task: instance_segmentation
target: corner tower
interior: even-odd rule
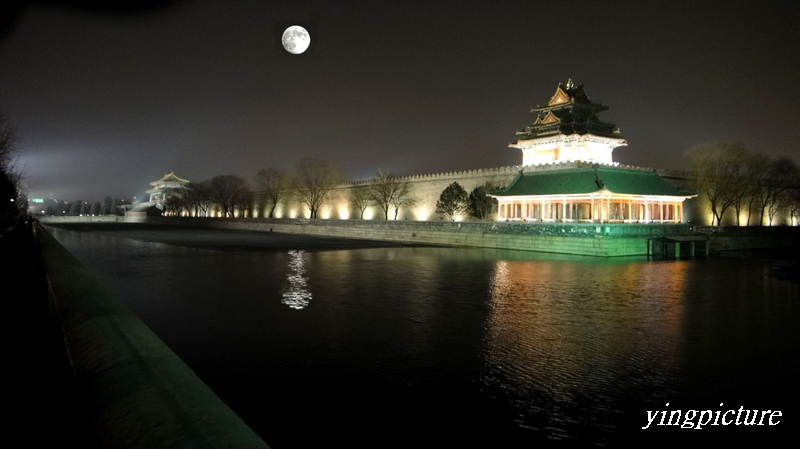
[[[567,83],[560,83],[554,94],[545,107],[538,106],[530,111],[536,115],[535,121],[524,129],[515,133],[520,139],[508,147],[519,148],[523,154],[522,165],[529,165],[568,161],[587,161],[608,164],[613,163],[612,152],[614,148],[627,145],[614,124],[602,122],[598,117],[599,113],[609,109],[601,104],[590,101],[585,92],[582,84],[574,84],[570,78]]]
[[[164,203],[169,196],[173,195],[179,190],[184,188],[189,181],[178,177],[172,171],[168,174],[166,174],[161,179],[150,183],[154,188],[146,191],[150,196],[150,202],[160,209],[164,209]]]

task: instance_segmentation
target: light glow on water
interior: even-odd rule
[[[631,448],[641,439],[664,438],[641,432],[649,411],[660,407],[707,408],[723,402],[775,410],[790,409],[798,398],[800,334],[794,331],[800,316],[800,285],[767,275],[789,261],[740,256],[654,261],[643,258],[588,258],[484,249],[407,247],[301,251],[297,250],[232,251],[231,239],[255,243],[280,236],[213,231],[151,230],[124,224],[91,233],[48,227],[61,242],[222,396],[231,398],[249,426],[274,447],[315,447],[313,428],[333,436],[357,422],[361,429],[376,429],[383,434],[430,442],[426,447],[526,447],[559,443]],[[376,447],[374,433],[350,432],[349,447]],[[346,402],[352,412],[341,413]]]
[[[312,295],[308,288],[308,279],[306,276],[305,262],[303,258],[304,250],[293,250],[288,252],[290,259],[288,264],[290,271],[287,276],[288,285],[283,292],[281,302],[293,309],[299,310],[307,307],[310,302]]]

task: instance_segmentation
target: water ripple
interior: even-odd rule
[[[305,261],[303,257],[304,250],[293,250],[288,252],[290,259],[288,264],[290,271],[287,276],[287,285],[282,293],[282,298],[281,303],[286,305],[293,309],[299,310],[307,307],[310,302],[312,295],[308,288],[308,279],[306,276]]]

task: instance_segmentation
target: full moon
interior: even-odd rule
[[[294,25],[296,26],[291,26],[285,30],[282,36],[282,45],[289,53],[296,54],[300,54],[307,50],[311,41],[310,36],[306,29],[300,26]]]

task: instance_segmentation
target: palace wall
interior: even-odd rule
[[[413,201],[399,209],[397,215],[392,209],[387,218],[378,205],[372,205],[364,211],[363,218],[369,220],[438,221],[448,218],[436,213],[436,204],[443,190],[456,181],[469,193],[477,186],[504,187],[510,183],[520,171],[554,170],[578,166],[586,166],[587,162],[569,162],[575,159],[599,161],[611,163],[613,149],[627,144],[614,124],[600,121],[597,115],[608,108],[589,100],[582,84],[574,84],[570,78],[567,83],[560,83],[545,107],[538,107],[530,112],[536,112],[535,121],[517,134],[521,139],[509,146],[522,150],[523,163],[528,163],[555,160],[555,162],[538,165],[514,166],[424,175],[408,176],[399,179],[410,183]],[[333,189],[325,199],[318,211],[317,218],[347,220],[360,218],[361,212],[350,203],[354,189],[371,185],[371,180],[341,184]],[[697,197],[685,200],[683,204],[683,222],[695,225],[711,224],[711,212],[707,199]],[[307,207],[296,200],[288,199],[276,205],[273,217],[297,219],[311,217]],[[269,215],[271,207],[264,194],[256,193],[254,205],[250,210],[234,212],[234,216],[261,218]],[[662,169],[655,171],[668,183],[691,190],[691,180],[686,172]],[[792,224],[785,210],[771,223],[757,223],[767,225]],[[730,211],[723,219],[722,225],[738,223],[734,211]],[[651,171],[654,169],[618,165],[622,169]],[[467,214],[455,217],[455,221],[475,221]],[[489,220],[498,221],[496,209]],[[219,211],[211,211],[209,215],[220,216]]]
[[[474,188],[488,183],[493,186],[502,187],[511,182],[520,170],[520,166],[501,167],[434,174],[399,177],[400,180],[409,182],[411,186],[411,197],[415,200],[413,205],[400,207],[396,220],[410,220],[419,221],[448,219],[440,214],[436,214],[436,203],[443,190],[454,182],[458,182],[469,194]],[[370,185],[372,180],[346,183],[336,187],[326,197],[318,212],[318,218],[327,219],[358,219],[360,212],[352,206],[350,200],[353,189]],[[310,218],[307,206],[295,200],[278,203],[273,218]],[[384,211],[376,205],[372,205],[364,211],[364,220],[384,220]],[[250,216],[255,217],[265,217],[269,215],[270,204],[257,198],[255,207]],[[472,218],[466,215],[457,217],[457,221],[471,221]],[[389,220],[395,219],[394,212],[390,209]]]
[[[526,172],[544,170],[555,170],[573,168],[586,162],[558,162],[550,164],[524,166],[520,165],[401,177],[399,179],[410,183],[414,204],[401,207],[395,220],[422,221],[434,221],[449,220],[444,215],[435,213],[436,204],[443,190],[453,182],[457,182],[469,193],[476,187],[486,184],[496,187],[503,187],[509,184],[522,169]],[[344,183],[334,188],[326,197],[318,212],[318,219],[359,219],[359,211],[351,205],[352,189],[369,186],[373,181],[367,180]],[[683,223],[699,225],[710,225],[712,216],[709,201],[701,195],[697,197],[685,200],[683,204]],[[279,203],[275,209],[274,218],[309,218],[310,214],[306,205],[290,198]],[[654,170],[668,183],[691,190],[692,182],[688,172],[668,169]],[[236,211],[236,217],[242,216],[258,218],[268,217],[271,205],[264,197],[263,193],[255,192],[256,198],[252,209],[244,213]],[[384,220],[384,214],[382,209],[376,205],[371,205],[365,211],[363,216],[364,220]],[[774,217],[773,226],[792,225],[788,210],[782,210]],[[731,207],[723,218],[723,225],[737,225],[735,212]],[[652,171],[653,168],[619,165],[617,167],[626,169]],[[477,221],[467,214],[455,218],[460,222]],[[740,212],[740,221],[743,226],[747,221],[747,210]],[[759,210],[756,210],[751,221],[751,226],[757,226]],[[496,208],[488,221],[498,221]],[[209,216],[221,216],[218,210],[211,210]],[[766,213],[762,225],[770,226]],[[393,210],[389,211],[389,220],[395,219]]]
[[[557,163],[527,166],[511,166],[423,175],[408,176],[398,178],[410,183],[415,204],[401,207],[396,220],[430,221],[447,220],[445,216],[436,213],[436,203],[443,190],[453,182],[457,182],[469,193],[476,187],[486,184],[498,187],[503,187],[509,184],[522,169],[526,172],[544,170],[553,170],[573,168],[582,163],[576,162]],[[329,193],[319,211],[319,219],[359,219],[359,211],[351,205],[350,200],[352,189],[371,185],[371,180],[345,183],[339,186]],[[692,198],[684,201],[684,223],[710,224],[710,210],[707,204],[697,198]],[[308,207],[297,201],[288,200],[277,204],[273,218],[309,218]],[[676,170],[658,169],[657,173],[668,182],[674,185],[691,189],[691,180],[686,172]],[[271,206],[261,195],[261,200],[256,200],[253,210],[245,214],[250,217],[267,217]],[[372,205],[364,211],[364,220],[384,220],[384,212],[379,206]],[[651,171],[652,168],[619,165],[620,168]],[[476,221],[466,214],[458,217],[456,221]],[[497,213],[495,209],[491,221],[497,221]],[[394,219],[393,212],[390,210],[389,220]]]

